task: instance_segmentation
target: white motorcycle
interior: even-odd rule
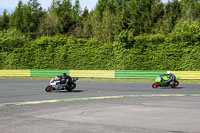
[[[76,83],[74,83],[78,80],[77,76],[76,78],[71,78],[71,82],[69,83],[68,84],[69,80],[70,79],[66,79],[66,80],[65,84],[61,84],[59,79],[57,78],[59,77],[55,77],[51,79],[49,83],[49,84],[45,89],[46,92],[50,92],[54,90],[66,90],[70,92],[74,90],[76,87]]]

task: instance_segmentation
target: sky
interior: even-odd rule
[[[13,12],[19,1],[20,0],[0,0],[0,14],[2,14],[3,10],[6,9],[8,9],[6,10],[10,13]],[[79,0],[81,8],[84,9],[87,5],[87,7],[90,11],[95,7],[98,0]],[[52,2],[52,0],[38,0],[38,2],[42,5],[40,6],[44,7],[42,8],[47,10],[50,6]],[[30,0],[28,0],[22,0],[23,2],[24,3],[28,3],[26,2]],[[169,0],[162,0],[163,2],[167,2]],[[72,2],[73,4],[75,0],[71,0]]]

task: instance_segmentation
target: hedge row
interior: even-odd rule
[[[63,35],[57,35],[52,37],[44,36],[39,39],[28,42],[26,41],[23,46],[18,47],[13,50],[9,51],[2,51],[0,54],[0,69],[50,69],[73,70],[177,70],[185,70],[183,71],[192,70],[196,71],[200,70],[200,23],[195,21],[187,21],[187,22],[179,24],[176,26],[174,31],[168,35],[160,34],[142,35],[132,38],[128,46],[121,41],[118,41],[111,44],[104,44],[95,40],[91,40],[79,39]],[[2,45],[0,40],[0,47]]]

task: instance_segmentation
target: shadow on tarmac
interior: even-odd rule
[[[83,92],[88,90],[74,90],[70,92],[71,91],[63,90],[55,90],[50,93],[78,93]]]
[[[186,87],[178,87],[174,88],[168,87],[159,87],[154,89],[182,89]]]

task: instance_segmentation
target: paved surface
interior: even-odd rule
[[[130,133],[200,133],[200,95],[188,96],[187,94],[200,94],[200,88],[198,84],[182,84],[176,89],[163,88],[161,89],[155,89],[151,88],[151,83],[127,83],[105,82],[77,82],[77,89],[73,92],[61,92],[57,91],[49,93],[44,92],[44,88],[48,85],[48,81],[32,80],[0,80],[0,104],[48,100],[77,98],[94,97],[101,97],[102,99],[90,100],[76,100],[69,102],[46,103],[30,105],[10,106],[0,107],[0,132],[5,133],[69,133],[67,132],[76,133],[121,133],[125,132]],[[145,95],[145,97],[113,98],[103,99],[105,96],[121,96],[124,95]],[[151,94],[160,94],[154,96]],[[173,96],[169,94],[175,94]],[[178,95],[180,94],[184,94],[186,95]]]

